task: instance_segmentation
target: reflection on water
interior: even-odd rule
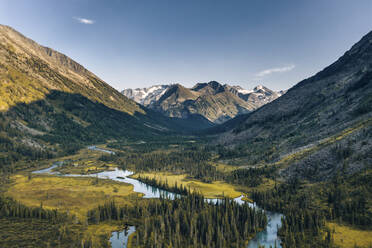
[[[112,232],[112,234],[110,238],[111,247],[114,248],[120,248],[127,247],[128,241],[129,236],[133,233],[136,231],[134,230],[136,230],[134,226],[129,226],[129,227],[121,231],[117,232]]]
[[[97,147],[93,145],[94,146],[88,146],[87,148],[91,150],[104,152],[107,153],[111,154],[115,154],[115,152],[108,150]]]
[[[115,169],[115,170],[110,171],[106,171],[94,174],[84,175],[78,175],[70,174],[65,176],[78,176],[93,177],[97,177],[103,179],[110,179],[116,181],[132,184],[134,187],[134,191],[140,193],[144,194],[143,198],[160,198],[160,196],[165,197],[169,197],[167,198],[173,199],[177,194],[148,185],[135,179],[127,177],[133,174],[133,172],[127,170],[123,170],[116,168]]]
[[[56,172],[52,170],[54,169],[62,165],[63,165],[63,161],[57,161],[59,162],[54,162],[52,166],[48,168],[34,171],[31,173],[40,174],[54,174],[58,175],[59,173],[60,172]]]
[[[64,164],[61,162],[56,162],[49,168],[32,172],[35,173],[39,173],[54,174],[62,176],[83,177],[95,177],[103,179],[110,179],[116,181],[132,184],[135,192],[142,193],[144,198],[152,198],[167,197],[172,200],[180,195],[151,186],[129,177],[133,172],[116,168],[111,171],[106,171],[94,174],[83,175],[75,174],[68,174],[62,175],[57,172],[53,172],[53,169]],[[266,248],[273,247],[281,248],[279,236],[277,236],[277,232],[281,225],[282,214],[268,211],[265,212],[268,218],[268,223],[267,227],[256,235],[254,239],[250,240],[248,244],[248,248],[256,248],[260,245]],[[110,240],[112,248],[121,248],[126,247],[129,235],[135,231],[135,227],[130,225],[126,235],[125,230],[118,232],[113,232]],[[246,202],[242,200],[243,196],[241,196],[233,199],[239,204],[243,204]],[[222,200],[220,199],[205,199],[210,203],[216,203]],[[254,203],[248,203],[250,207],[261,209]]]
[[[265,246],[266,248],[273,247],[281,248],[279,236],[278,238],[277,233],[278,230],[281,226],[281,219],[283,215],[279,213],[272,212],[266,211],[266,212],[268,219],[268,224],[266,228],[262,231],[257,234],[254,239],[250,240],[248,244],[248,248],[256,248],[260,246]]]

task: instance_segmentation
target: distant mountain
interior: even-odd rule
[[[221,157],[227,160],[233,156],[236,162],[238,157],[247,165],[259,166],[265,164],[272,163],[281,169],[281,176],[288,177],[298,175],[304,178],[314,180],[321,180],[326,179],[338,172],[351,173],[361,170],[372,164],[372,32],[370,32],[334,63],[315,75],[298,83],[281,97],[249,114],[243,115],[209,131],[219,133],[216,137],[221,147]]]
[[[232,93],[238,96],[244,100],[253,104],[258,107],[260,107],[276,99],[286,93],[287,92],[283,90],[279,91],[274,91],[269,89],[264,86],[260,85],[256,86],[253,90],[246,90],[239,86],[231,86],[225,85]]]
[[[33,158],[48,157],[75,150],[85,144],[97,142],[103,142],[107,139],[142,139],[146,137],[155,137],[171,130],[172,121],[149,110],[124,96],[81,65],[64,55],[50,48],[42,46],[24,36],[8,26],[0,25],[0,164],[11,164],[24,156]]]
[[[168,85],[155,85],[150,87],[146,88],[126,89],[122,91],[122,94],[131,99],[145,106],[152,104],[160,98],[170,86]]]
[[[199,83],[190,89],[186,88],[179,84],[169,85],[156,85],[148,88],[136,89],[127,89],[121,92],[129,98],[145,106],[155,110],[161,112],[167,116],[185,119],[191,118],[197,115],[204,118],[209,121],[216,124],[222,123],[240,114],[247,113],[252,111],[265,104],[274,100],[285,92],[275,92],[261,85],[256,87],[252,90],[245,90],[238,86],[223,85],[215,81],[207,83]]]

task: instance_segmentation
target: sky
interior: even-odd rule
[[[10,26],[42,45],[50,47],[65,54],[84,66],[116,89],[146,87],[156,84],[180,83],[188,87],[201,82],[217,81],[250,89],[259,84],[264,85],[275,90],[288,89],[297,83],[321,70],[333,62],[372,29],[372,0],[311,0],[306,1],[290,0],[168,0],[135,0],[131,1],[117,0],[0,0],[0,23]]]

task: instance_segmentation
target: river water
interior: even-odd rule
[[[61,174],[52,170],[63,165],[63,162],[55,162],[51,167],[33,172],[34,173],[44,173],[62,176],[83,177],[97,177],[103,179],[107,179],[132,184],[134,187],[134,191],[143,194],[143,198],[158,198],[161,196],[167,197],[170,199],[174,199],[177,195],[177,194],[148,185],[135,179],[128,177],[134,173],[132,171],[117,169],[110,171],[106,171],[94,174],[85,175],[71,174]],[[256,234],[255,238],[249,241],[247,248],[256,248],[260,245],[266,248],[273,247],[281,248],[280,241],[277,232],[281,225],[281,219],[283,215],[279,213],[269,211],[265,211],[268,219],[268,225],[264,230]],[[136,231],[134,226],[130,226],[129,229],[118,232],[113,232],[110,240],[112,248],[125,248],[127,245],[129,235]],[[246,203],[242,200],[243,196],[234,198],[234,201],[240,204]],[[248,203],[252,208],[261,209],[254,203]],[[208,202],[214,203],[220,200],[218,199],[207,199]],[[92,146],[87,148],[89,149],[96,150],[96,147]],[[112,152],[99,148],[99,149],[104,152]]]
[[[131,234],[135,232],[135,230],[136,230],[134,226],[129,226],[128,228],[118,232],[112,232],[112,234],[110,238],[111,247],[114,248],[120,248],[127,247],[128,239]]]

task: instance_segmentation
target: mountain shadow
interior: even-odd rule
[[[302,81],[290,89],[281,97],[253,112],[226,123],[209,131],[216,134],[217,143],[221,145],[220,153],[222,158],[226,159],[240,157],[244,163],[257,166],[269,163],[277,165],[281,170],[281,175],[287,177],[297,175],[314,180],[325,180],[342,169],[348,173],[352,173],[367,168],[372,162],[372,42],[372,32],[370,32],[334,63],[312,77]]]
[[[137,112],[132,115],[115,109],[110,108],[99,102],[93,101],[80,94],[74,94],[53,90],[43,99],[32,102],[28,104],[22,103],[17,104],[6,111],[0,113],[0,166],[5,166],[22,159],[31,160],[60,156],[72,153],[89,144],[102,143],[111,139],[132,141],[135,140],[153,140],[163,136],[175,134],[176,124],[170,119],[151,112],[144,114]]]

